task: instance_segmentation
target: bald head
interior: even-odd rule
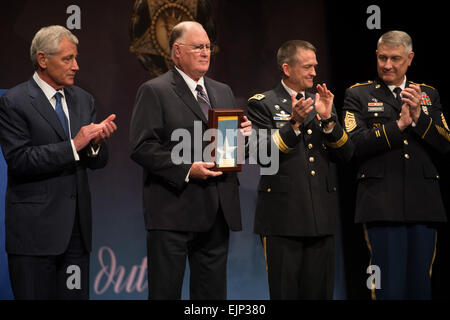
[[[210,61],[211,49],[211,44],[208,36],[202,25],[194,21],[185,21],[176,25],[171,32],[169,39],[169,43],[171,47],[171,57],[175,65],[181,70],[195,81],[198,81],[208,70]]]
[[[184,37],[190,30],[194,29],[198,29],[203,30],[206,34],[206,32],[201,24],[195,21],[185,21],[178,23],[172,30],[169,36],[169,45],[171,52],[172,59],[173,46],[176,41],[181,41],[182,43]]]

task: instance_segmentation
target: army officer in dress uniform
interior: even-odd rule
[[[443,114],[437,90],[425,84],[420,85],[407,80],[406,73],[413,60],[412,41],[409,35],[400,31],[390,31],[381,36],[376,50],[378,79],[350,87],[346,92],[344,106],[346,129],[355,145],[355,156],[358,162],[356,212],[356,222],[365,224],[366,238],[372,255],[371,264],[379,266],[381,273],[381,290],[373,290],[373,298],[382,299],[431,299],[431,270],[435,247],[436,235],[436,223],[446,222],[446,216],[439,188],[439,176],[433,160],[438,152],[446,152],[450,150],[450,141],[449,130]]]
[[[352,154],[352,146],[347,134],[337,121],[333,104],[334,95],[327,89],[326,85],[317,85],[317,91],[315,95],[305,91],[312,88],[317,64],[315,46],[305,41],[294,40],[284,43],[279,49],[277,55],[278,64],[282,75],[282,80],[274,89],[250,98],[248,104],[249,119],[259,130],[266,129],[270,131],[266,139],[260,138],[259,144],[275,144],[279,157],[279,171],[273,175],[264,175],[260,178],[254,229],[255,233],[262,235],[266,254],[269,286],[271,299],[331,299],[333,294],[334,264],[334,240],[333,236],[339,211],[335,159],[349,159]]]

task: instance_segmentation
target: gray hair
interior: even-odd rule
[[[282,66],[286,63],[291,66],[297,62],[297,56],[296,56],[298,48],[306,50],[311,50],[316,52],[316,48],[310,43],[306,41],[302,40],[291,40],[282,44],[282,46],[278,49],[277,54],[277,60],[278,66],[280,70],[284,75]]]
[[[30,51],[30,57],[32,62],[35,69],[38,69],[39,65],[37,59],[37,53],[41,51],[51,56],[59,51],[59,44],[63,39],[67,39],[77,45],[78,45],[78,40],[76,36],[72,34],[69,30],[62,26],[56,25],[41,28],[36,34],[33,39],[31,44]]]
[[[169,46],[171,54],[172,55],[173,46],[176,41],[182,38],[189,27],[195,26],[199,27],[203,29],[203,26],[199,23],[195,21],[183,21],[174,26],[170,33],[169,38]]]
[[[406,53],[408,54],[413,51],[412,50],[412,39],[406,32],[395,30],[384,33],[378,40],[377,49],[382,44],[393,47],[400,46],[400,45],[404,46]]]

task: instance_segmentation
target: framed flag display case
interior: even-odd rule
[[[239,129],[243,121],[244,111],[240,109],[209,109],[208,119],[209,129],[217,130],[212,139],[213,148],[211,154],[216,165],[212,170],[228,172],[229,171],[240,171],[242,170],[244,138],[240,132]]]

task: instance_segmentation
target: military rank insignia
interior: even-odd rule
[[[345,123],[346,131],[349,132],[353,131],[357,126],[356,120],[355,119],[355,115],[352,113],[348,111],[346,111],[344,122]]]
[[[251,100],[254,99],[259,101],[265,98],[265,95],[261,94],[255,94],[255,95],[248,99],[249,102]]]

